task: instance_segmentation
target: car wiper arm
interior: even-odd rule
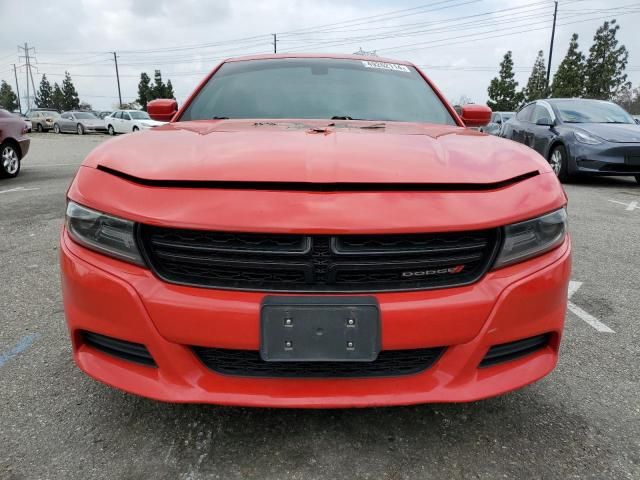
[[[223,120],[229,119],[229,117],[223,116],[216,116],[212,117],[212,119],[217,120],[221,120],[225,119]]]
[[[352,117],[348,116],[333,116],[332,115],[331,120],[354,120]]]

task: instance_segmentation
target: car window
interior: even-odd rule
[[[554,103],[563,122],[570,123],[617,123],[630,124],[634,123],[633,118],[623,109],[619,106],[611,102],[588,100],[557,100]]]
[[[113,118],[117,118],[118,119],[122,118],[122,112],[120,111],[113,113]]]
[[[74,114],[76,119],[95,119],[97,118],[93,113],[87,112],[78,112]]]
[[[63,113],[61,116],[62,119],[70,119],[70,114],[66,113]]]
[[[200,91],[181,116],[180,121],[219,118],[293,119],[329,119],[334,118],[391,121],[424,122],[452,125],[456,124],[445,105],[414,67],[389,63],[344,59],[308,58],[287,58],[231,62],[224,63]]]
[[[124,112],[122,112],[122,118],[125,120],[131,120],[131,118],[129,114],[130,113]]]
[[[150,118],[147,112],[143,111],[131,111],[133,112],[129,112],[130,117],[137,120],[146,120],[150,119]]]
[[[521,121],[530,121],[531,116],[535,107],[535,104],[532,104],[528,105],[522,109],[516,114],[516,118]]]
[[[538,104],[536,104],[531,118],[531,123],[535,123],[540,120],[543,119],[551,120],[551,115],[550,115],[548,110],[543,106]]]
[[[499,118],[499,114],[495,113],[493,113],[492,116],[491,122],[494,123],[496,123],[497,122]]]

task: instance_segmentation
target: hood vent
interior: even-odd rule
[[[156,180],[140,178],[99,164],[96,169],[137,184],[154,187],[197,188],[236,190],[294,191],[315,192],[369,192],[392,191],[485,191],[499,189],[539,175],[538,170],[525,173],[502,181],[489,183],[381,183],[347,182],[324,183],[306,182],[241,181],[235,180]]]

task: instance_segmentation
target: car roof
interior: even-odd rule
[[[256,60],[275,59],[300,58],[315,59],[336,59],[359,60],[390,63],[412,66],[416,67],[413,63],[405,60],[392,59],[373,55],[363,55],[332,53],[320,53],[316,54],[304,53],[284,53],[282,54],[268,54],[252,55],[228,58],[222,62],[224,63]]]

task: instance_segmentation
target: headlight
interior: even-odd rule
[[[553,212],[534,219],[509,225],[504,228],[505,237],[502,248],[496,260],[494,267],[501,267],[528,259],[548,251],[560,245],[564,240],[568,230],[566,208],[562,209]]]
[[[575,130],[574,133],[576,140],[581,143],[592,145],[598,144],[602,143],[602,139],[599,138],[585,131],[579,131]]]
[[[85,207],[71,201],[67,203],[66,217],[66,227],[72,239],[78,243],[88,248],[125,261],[139,265],[144,266],[144,262],[136,245],[134,233],[134,223],[130,221],[111,216]]]

